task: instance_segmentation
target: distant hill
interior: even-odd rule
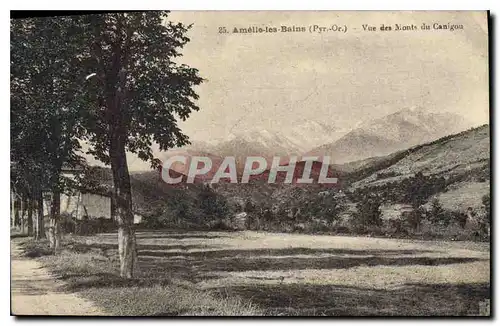
[[[164,205],[168,201],[174,200],[180,196],[186,198],[194,198],[199,192],[203,180],[197,178],[193,184],[180,183],[178,184],[168,184],[162,180],[160,171],[150,171],[146,172],[134,173],[130,174],[133,208],[134,212],[144,215],[148,215],[153,210]],[[113,180],[110,168],[98,167],[91,167],[86,177],[86,188],[88,192],[104,194],[109,196],[113,187]],[[182,176],[185,181],[186,176],[171,169],[169,172],[172,178]]]
[[[391,154],[384,158],[378,158],[366,164],[360,169],[353,172],[349,175],[351,189],[380,186],[392,182],[397,182],[408,178],[419,172],[429,176],[444,177],[447,185],[447,192],[436,194],[445,208],[464,211],[468,207],[480,206],[482,196],[490,192],[490,132],[488,124],[456,134],[447,136],[425,144],[418,145],[406,150]]]
[[[353,186],[363,186],[378,183],[382,183],[394,178],[407,176],[419,172],[426,174],[441,174],[448,177],[467,174],[474,174],[474,171],[481,170],[489,167],[490,159],[490,148],[489,125],[484,125],[460,133],[444,137],[431,142],[415,146],[407,150],[403,151],[387,156],[385,159],[381,158],[365,166],[362,170],[368,171],[372,170],[370,174],[355,182]]]
[[[170,150],[169,152],[180,150],[203,153],[222,158],[233,155],[236,159],[237,165],[239,172],[243,169],[246,158],[250,156],[257,156],[264,157],[270,166],[273,156],[279,156],[283,158],[282,163],[288,162],[288,156],[300,156],[305,152],[318,145],[336,140],[348,131],[325,124],[321,122],[308,120],[299,120],[293,127],[285,130],[270,130],[257,126],[251,129],[241,130],[236,129],[225,139],[215,144],[206,142],[195,141],[191,144],[180,149]]]
[[[302,178],[304,173],[306,162],[304,161],[298,161],[295,166],[293,177],[290,184],[300,186],[306,186],[312,184],[318,184],[320,180],[320,177],[323,166],[322,162],[317,161],[313,161],[311,165],[311,170],[309,174],[309,178],[313,181],[309,184],[305,183],[299,183],[298,180]],[[250,177],[250,181],[254,181],[267,182],[269,178],[270,172],[269,168],[262,173],[258,175]],[[326,175],[327,178],[336,178],[338,179],[341,175],[341,171],[337,171],[331,164],[328,168]],[[287,173],[281,171],[276,174],[276,183],[283,184],[286,179]],[[338,184],[328,184],[324,183],[324,186],[330,185],[338,188]]]
[[[298,148],[302,154],[303,153],[323,144],[334,142],[347,133],[350,130],[338,126],[329,124],[320,120],[309,120],[303,119],[294,124],[293,127],[286,130],[279,130],[280,134],[288,139],[292,142],[298,144]]]
[[[308,152],[307,155],[320,156],[330,156],[331,162],[339,164],[364,159],[371,157],[384,155],[451,134],[464,130],[470,126],[466,120],[457,114],[449,113],[429,113],[420,108],[409,108],[386,116],[382,118],[371,121],[351,131],[336,141],[322,145]]]
[[[296,179],[301,177],[305,163],[298,162],[295,169],[295,177],[291,185],[282,183],[286,175],[282,172],[277,174],[277,184],[268,184],[269,168],[259,175],[250,177],[250,184],[230,184],[227,179],[211,187],[216,194],[226,199],[234,214],[239,212],[248,200],[260,210],[277,206],[288,207],[293,203],[315,203],[322,205],[318,198],[320,192],[333,195],[338,203],[350,209],[355,206],[360,197],[356,193],[383,194],[389,190],[407,191],[394,200],[392,193],[384,195],[384,214],[389,210],[396,216],[402,212],[398,207],[407,207],[409,203],[401,199],[409,191],[401,185],[406,183],[419,172],[427,177],[444,180],[445,187],[433,193],[426,199],[428,204],[433,198],[438,198],[444,209],[463,212],[469,207],[480,208],[482,197],[490,192],[490,135],[489,124],[450,135],[383,156],[379,156],[339,165],[330,165],[328,177],[339,177],[339,184],[332,186],[316,184],[323,164],[315,161],[312,168],[313,184],[297,184]],[[190,216],[206,216],[200,213],[200,201],[206,190],[204,183],[212,177],[197,178],[195,184],[184,183],[173,185],[166,184],[158,171],[131,174],[131,182],[134,212],[147,217],[164,215],[170,218],[183,215]],[[113,185],[110,169],[96,167],[93,176],[99,184],[107,185],[108,189]],[[171,177],[182,176],[185,181],[186,174],[171,170]],[[191,150],[183,152],[188,155],[198,154]],[[345,215],[352,215],[352,211],[344,211]],[[239,203],[236,209],[234,203]],[[238,178],[242,175],[239,170]]]
[[[168,151],[163,154],[163,163],[169,158],[176,156],[179,156],[185,158],[185,164],[179,161],[172,162],[172,164],[169,169],[179,174],[186,176],[189,171],[192,158],[197,156],[201,157],[210,158],[212,165],[210,169],[206,174],[196,177],[201,181],[206,180],[210,180],[214,176],[223,160],[223,158],[208,152],[201,149],[197,149],[191,147],[187,147],[183,148],[179,148],[173,149]],[[204,164],[199,163],[197,168],[202,168]],[[170,177],[176,177],[173,173]]]
[[[299,154],[301,150],[299,145],[278,133],[255,129],[236,133],[231,136],[229,140],[224,141],[218,144],[213,147],[213,153],[221,157],[235,156],[238,170],[242,171],[247,157],[254,156],[264,157],[270,166],[273,156],[277,156],[285,158],[291,155],[295,155]]]

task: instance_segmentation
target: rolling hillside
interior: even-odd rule
[[[464,211],[469,207],[476,208],[480,206],[482,196],[490,192],[490,146],[489,125],[484,125],[453,135],[447,136],[432,142],[414,147],[388,156],[384,159],[380,158],[366,165],[349,176],[351,178],[350,189],[375,187],[409,178],[419,172],[429,176],[444,177],[447,184],[446,191],[435,195],[447,210]]]
[[[427,176],[445,179],[446,189],[442,192],[435,193],[427,199],[429,203],[436,196],[446,210],[463,212],[469,207],[477,208],[481,206],[481,198],[490,191],[490,152],[489,125],[479,127],[423,144],[385,156],[371,158],[342,165],[331,165],[328,176],[337,176],[340,182],[332,188],[316,184],[311,185],[283,184],[284,173],[278,173],[278,184],[268,184],[269,169],[257,176],[251,177],[249,184],[231,184],[223,181],[211,187],[215,193],[226,200],[229,205],[236,203],[241,207],[249,200],[260,209],[277,205],[290,209],[300,199],[301,203],[314,203],[320,207],[323,203],[317,199],[320,192],[332,194],[338,203],[348,209],[355,208],[357,201],[348,196],[343,196],[367,188],[369,193],[376,193],[388,188],[399,187],[420,172]],[[135,173],[131,175],[131,180],[134,211],[145,216],[150,216],[186,214],[196,219],[200,208],[200,200],[203,196],[204,188],[202,184],[207,179],[199,179],[196,184],[167,185],[161,178],[160,172],[156,172]],[[408,203],[396,200],[385,203],[383,210],[397,216],[402,212],[398,207],[406,207]],[[109,169],[98,168],[100,172],[98,177],[103,184],[111,185],[111,177]],[[312,172],[312,177],[316,183],[321,167],[321,162],[314,162]],[[305,163],[299,162],[296,167],[296,175],[301,176]],[[231,214],[241,212],[241,208],[231,208]],[[173,177],[180,175],[177,171],[170,171]],[[342,214],[352,215],[352,211],[347,211]]]
[[[377,184],[381,184],[394,179],[403,178],[419,172],[426,174],[440,174],[446,177],[452,177],[470,174],[472,179],[479,171],[489,169],[490,151],[489,124],[465,131],[458,134],[444,137],[432,142],[416,146],[389,156],[385,159],[380,159],[362,169],[366,171],[374,168],[374,172],[355,182],[352,186],[359,187]],[[385,175],[391,177],[380,177]],[[385,167],[388,163],[392,163]]]

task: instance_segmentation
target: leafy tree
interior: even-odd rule
[[[431,203],[431,209],[430,209],[428,218],[431,223],[436,224],[441,224],[445,218],[445,212],[438,198],[434,198]]]
[[[32,115],[41,127],[35,129],[33,140],[42,135],[40,157],[46,158],[49,153],[48,167],[42,166],[38,171],[51,171],[50,176],[40,184],[48,184],[57,192],[60,179],[57,172],[65,161],[70,161],[78,146],[69,132],[88,143],[90,147],[88,152],[106,164],[111,165],[114,187],[112,199],[115,219],[118,225],[118,241],[120,260],[120,275],[132,278],[135,262],[135,234],[133,223],[131,188],[126,156],[127,151],[137,154],[140,159],[149,160],[154,168],[160,164],[153,156],[151,145],[156,142],[162,150],[187,144],[188,138],[177,125],[178,119],[186,120],[192,112],[199,109],[195,103],[198,97],[193,88],[204,81],[198,74],[198,70],[174,61],[181,55],[180,50],[190,40],[185,35],[190,26],[168,21],[168,12],[143,12],[103,14],[35,19],[31,19],[12,28],[15,34],[22,35],[14,44],[22,54],[17,56],[21,62],[12,66],[27,66],[31,61],[38,62],[30,70],[28,87],[22,79],[14,84],[18,89],[15,99],[21,103],[18,107],[41,109]],[[49,126],[55,126],[55,132],[45,136],[42,131]],[[73,128],[69,128],[68,117],[75,117]],[[45,84],[35,93],[33,85]],[[20,96],[27,89],[30,96]],[[21,70],[17,75],[24,76]]]
[[[491,203],[490,194],[487,194],[482,197],[482,203],[484,210],[484,215],[482,216],[481,227],[484,234],[488,234],[489,236],[489,231],[491,220]]]
[[[227,201],[223,196],[219,195],[213,190],[207,186],[203,186],[203,187],[198,196],[201,210],[207,218],[220,217],[225,217],[229,212],[229,207]]]
[[[404,221],[409,228],[415,231],[419,229],[425,212],[424,211],[422,207],[417,207],[419,208],[415,208],[410,212],[405,212],[405,214],[403,214]]]
[[[490,209],[491,203],[490,194],[486,194],[481,198],[482,204],[484,207],[489,220],[490,214],[491,207]]]
[[[381,204],[380,198],[375,195],[370,195],[361,200],[357,205],[357,211],[354,222],[356,227],[360,230],[367,230],[373,227],[380,227],[382,224],[382,213],[380,208]]]
[[[11,142],[11,160],[14,183],[21,186],[28,201],[38,200],[37,238],[44,237],[42,189],[50,189],[53,195],[51,208],[49,233],[51,247],[57,252],[60,243],[59,220],[60,194],[66,183],[61,173],[63,166],[80,163],[82,159],[77,153],[80,147],[77,137],[81,135],[78,101],[82,80],[76,73],[78,66],[69,54],[78,50],[75,44],[66,41],[75,36],[71,28],[71,18],[51,17],[47,18],[33,18],[11,21],[11,132],[13,136]],[[27,215],[31,215],[33,204],[27,204],[30,208]]]
[[[317,218],[325,221],[332,222],[338,219],[340,213],[344,208],[342,201],[332,195],[323,195],[313,194],[314,197],[307,199],[303,200],[303,204],[301,205],[303,214],[310,218]]]
[[[43,161],[40,148],[37,143],[39,139],[43,139],[41,132],[43,126],[37,118],[36,110],[33,110],[31,105],[34,101],[30,81],[31,76],[29,66],[31,60],[28,33],[29,24],[20,21],[12,21],[11,28],[11,122],[10,126],[11,140],[10,154],[11,160],[11,191],[15,199],[13,204],[14,216],[14,224],[18,224],[20,204],[17,202],[23,197],[30,197],[31,201],[35,195],[37,200],[41,202],[41,192],[35,191],[35,183],[40,184],[41,178]],[[44,235],[38,228],[37,237]],[[39,220],[43,221],[43,216],[39,216]],[[37,226],[44,224],[39,222]]]
[[[180,50],[190,40],[185,35],[190,26],[168,21],[168,11],[149,11],[145,12],[103,14],[74,17],[74,30],[78,30],[79,34],[76,41],[68,40],[77,44],[83,44],[79,52],[73,55],[89,76],[83,97],[85,126],[86,133],[84,138],[90,145],[89,153],[105,163],[111,165],[114,187],[113,198],[115,210],[114,217],[118,224],[118,240],[120,260],[120,272],[123,277],[132,278],[135,261],[135,233],[133,225],[132,202],[129,173],[125,153],[129,151],[136,154],[141,159],[150,161],[153,167],[158,167],[159,163],[153,156],[151,145],[156,142],[161,150],[188,144],[188,137],[182,133],[177,124],[178,119],[186,120],[192,112],[199,109],[195,102],[199,98],[194,90],[195,86],[201,84],[203,80],[198,74],[198,70],[183,64],[176,63],[175,59],[181,56]]]
[[[255,212],[256,208],[256,206],[252,200],[251,199],[247,199],[244,204],[243,212],[244,211],[250,213],[251,213]]]

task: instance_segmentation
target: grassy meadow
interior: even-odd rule
[[[67,290],[93,301],[112,315],[315,315],[319,316],[368,315],[478,315],[479,303],[490,297],[490,260],[489,243],[404,240],[361,237],[327,236],[271,233],[246,231],[242,232],[204,232],[164,230],[137,232],[138,262],[134,280],[124,280],[119,277],[116,234],[100,234],[93,236],[65,236],[63,253],[57,256],[51,255],[46,244],[20,238],[14,240],[23,246],[26,256],[39,260],[60,279],[65,281]]]

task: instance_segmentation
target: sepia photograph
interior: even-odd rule
[[[491,317],[491,242],[490,41],[492,20],[489,11],[168,11],[54,12],[12,12],[10,22],[10,310],[12,316],[126,316],[161,317],[171,316],[362,317]]]

